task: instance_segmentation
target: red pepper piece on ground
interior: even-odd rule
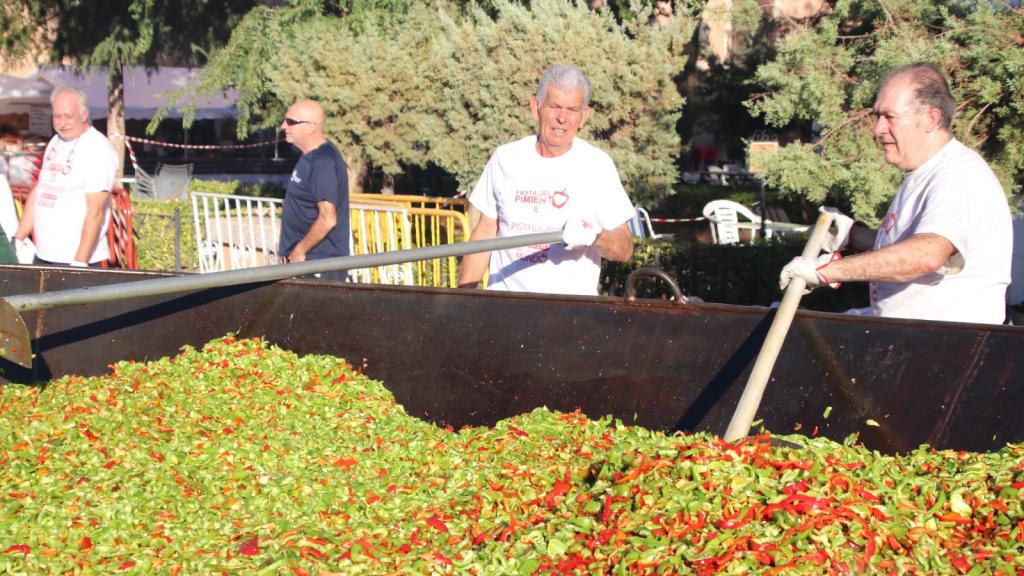
[[[239,554],[247,556],[252,556],[258,554],[260,550],[258,537],[254,536],[242,542],[239,547]]]
[[[440,532],[448,532],[448,528],[446,524],[441,520],[436,517],[431,517],[426,520],[427,524],[436,530]]]

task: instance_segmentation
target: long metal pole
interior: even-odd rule
[[[185,275],[40,293],[9,296],[3,298],[17,312],[47,309],[70,305],[94,303],[199,290],[243,284],[265,282],[325,272],[358,269],[437,258],[460,256],[468,254],[542,244],[560,243],[563,239],[560,231],[498,238],[365,255],[336,257],[303,262],[210,273]]]
[[[173,220],[174,230],[175,269],[177,271],[182,270],[181,253],[181,212],[179,207],[175,207]]]

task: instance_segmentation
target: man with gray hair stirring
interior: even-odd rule
[[[875,316],[999,324],[1005,320],[1005,295],[1010,279],[1013,240],[1011,218],[1003,188],[982,157],[955,139],[950,128],[957,107],[942,71],[930,63],[914,63],[892,70],[883,81],[874,105],[874,135],[888,163],[904,171],[905,177],[877,233],[839,214],[837,232],[830,240],[833,251],[848,247],[866,252],[837,260],[832,253],[816,262],[796,258],[782,270],[779,281],[783,289],[794,277],[804,278],[808,289],[846,281],[870,281],[871,308],[861,311]]]
[[[585,74],[576,66],[556,65],[545,71],[530,102],[531,112],[537,123],[537,133],[500,147],[493,153],[468,200],[482,215],[473,230],[471,240],[562,230],[565,244],[545,245],[467,255],[462,259],[458,286],[472,288],[480,282],[485,271],[490,265],[489,290],[597,295],[601,258],[626,262],[632,255],[633,241],[627,223],[635,211],[622,185],[615,164],[605,152],[575,136],[590,114],[590,84]]]

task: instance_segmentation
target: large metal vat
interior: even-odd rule
[[[705,430],[723,434],[774,314],[767,308],[703,304],[673,305],[665,301],[499,294],[486,292],[286,281],[270,284],[216,289],[197,293],[61,308],[24,314],[37,356],[31,371],[5,361],[0,365],[7,381],[38,382],[68,374],[93,375],[105,372],[109,363],[124,359],[146,360],[174,354],[183,344],[199,345],[228,332],[263,338],[298,353],[327,353],[345,358],[385,384],[411,414],[454,426],[486,424],[542,406],[567,412],[578,408],[593,417],[612,414],[626,422],[660,430]],[[886,452],[903,452],[926,442],[936,447],[981,451],[1024,440],[1020,416],[1024,409],[1024,328],[878,319],[800,311],[793,323],[758,413],[764,427],[776,433],[817,434],[840,440],[855,432],[867,446]],[[145,273],[0,266],[0,294],[9,295],[120,282],[157,276]]]

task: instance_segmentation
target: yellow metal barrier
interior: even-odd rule
[[[410,248],[415,248],[468,241],[471,233],[470,223],[465,213],[468,205],[464,198],[451,198],[405,195],[361,194],[353,193],[349,195],[353,206],[403,208],[408,216],[410,225]],[[458,259],[451,257],[413,263],[416,286],[457,287]],[[353,234],[355,235],[356,215],[353,211]]]
[[[380,253],[412,248],[411,222],[409,210],[402,206],[359,203],[351,203],[350,208],[350,220],[353,255]],[[354,270],[349,272],[355,281],[366,283],[416,285],[412,262],[387,266]]]
[[[453,210],[430,208],[405,207],[400,203],[360,202],[350,205],[353,255],[364,254],[440,245],[468,241],[470,234],[468,219],[463,213]],[[447,257],[353,272],[353,276],[362,282],[440,287],[457,287],[458,257]]]
[[[361,194],[353,193],[349,197],[353,205],[402,207],[406,209],[411,225],[411,243],[410,247],[414,248],[468,241],[472,230],[467,216],[468,202],[463,198],[451,198],[405,195]],[[458,258],[450,257],[417,262],[413,264],[415,271],[416,285],[438,287],[457,287],[458,275]]]
[[[457,211],[432,208],[410,208],[408,212],[412,221],[412,236],[414,247],[434,246],[468,241],[470,236],[469,222],[465,214]],[[438,287],[457,287],[458,275],[458,257],[445,257],[415,263],[417,273],[418,285]]]
[[[409,195],[392,195],[378,194],[350,193],[350,201],[354,203],[382,203],[401,204],[411,208],[432,208],[456,210],[465,213],[468,205],[466,198],[452,198]]]

